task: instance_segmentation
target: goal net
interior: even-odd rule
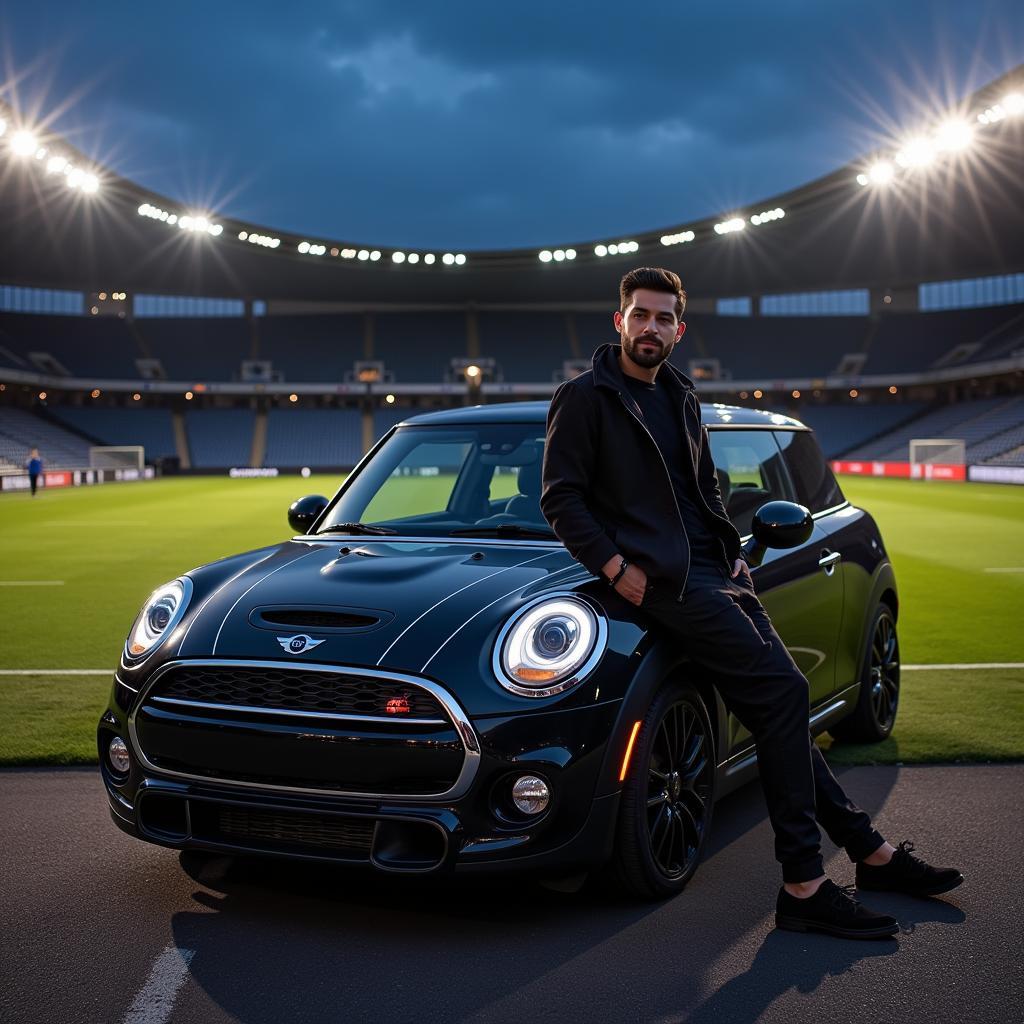
[[[912,465],[942,464],[949,465],[963,465],[965,461],[965,441],[958,439],[912,439],[909,443],[909,460]]]
[[[145,463],[143,446],[94,446],[89,448],[89,469],[130,469],[143,470]]]

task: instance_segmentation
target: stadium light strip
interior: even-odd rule
[[[138,215],[159,221],[186,231],[208,234],[212,237],[219,237],[223,231],[223,225],[210,222],[209,218],[203,215],[196,215],[186,214],[180,215],[163,210],[148,203],[144,203],[139,206],[137,210]]]
[[[594,254],[600,258],[610,255],[620,255],[634,253],[638,251],[639,247],[639,243],[634,240],[627,240],[623,241],[608,243],[600,243],[594,246]]]
[[[900,173],[909,174],[928,167],[945,154],[962,152],[973,144],[976,129],[996,124],[1009,117],[1016,117],[1024,112],[1024,93],[1010,92],[999,102],[976,114],[973,120],[960,117],[950,117],[928,131],[909,137],[891,156],[881,155],[857,175],[855,180],[859,186],[887,185]]]
[[[7,146],[12,154],[21,161],[31,161],[36,165],[43,168],[43,173],[48,176],[60,174],[68,187],[88,195],[96,194],[99,190],[100,182],[99,176],[94,172],[77,166],[66,157],[58,152],[51,152],[50,148],[41,142],[34,132],[27,129],[17,129],[7,137]],[[0,118],[0,138],[7,136],[8,122],[5,118]]]

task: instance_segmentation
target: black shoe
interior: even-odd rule
[[[887,864],[875,866],[860,862],[856,864],[856,884],[859,889],[878,891],[893,891],[919,896],[932,896],[944,893],[960,885],[964,880],[960,870],[953,868],[940,868],[932,867],[919,857],[913,856],[914,844],[908,840],[900,843],[892,858]]]
[[[790,895],[784,888],[780,889],[777,901],[776,926],[781,929],[804,932],[818,931],[841,937],[859,939],[885,938],[894,935],[900,928],[895,918],[868,910],[859,904],[853,897],[853,886],[841,888],[827,878],[812,897],[801,899]]]

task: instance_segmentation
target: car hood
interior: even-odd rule
[[[523,600],[549,590],[565,589],[591,576],[561,546],[480,542],[364,540],[290,541],[242,568],[189,609],[181,628],[182,639],[166,653],[175,658],[232,658],[359,665],[432,675],[442,652],[447,660],[461,641],[479,644],[480,628],[490,630]],[[342,612],[373,621],[349,627],[324,626],[325,617]],[[309,637],[300,650],[288,643],[294,637]]]

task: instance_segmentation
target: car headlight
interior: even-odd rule
[[[503,687],[520,696],[545,697],[562,692],[580,681],[593,669],[604,650],[608,625],[584,601],[572,596],[553,597],[549,595],[519,611],[503,628],[496,642],[493,661],[495,674]]]
[[[129,634],[125,648],[125,657],[128,662],[137,662],[152,652],[174,629],[180,621],[186,609],[192,594],[192,581],[187,577],[181,577],[155,590],[144,604]]]

